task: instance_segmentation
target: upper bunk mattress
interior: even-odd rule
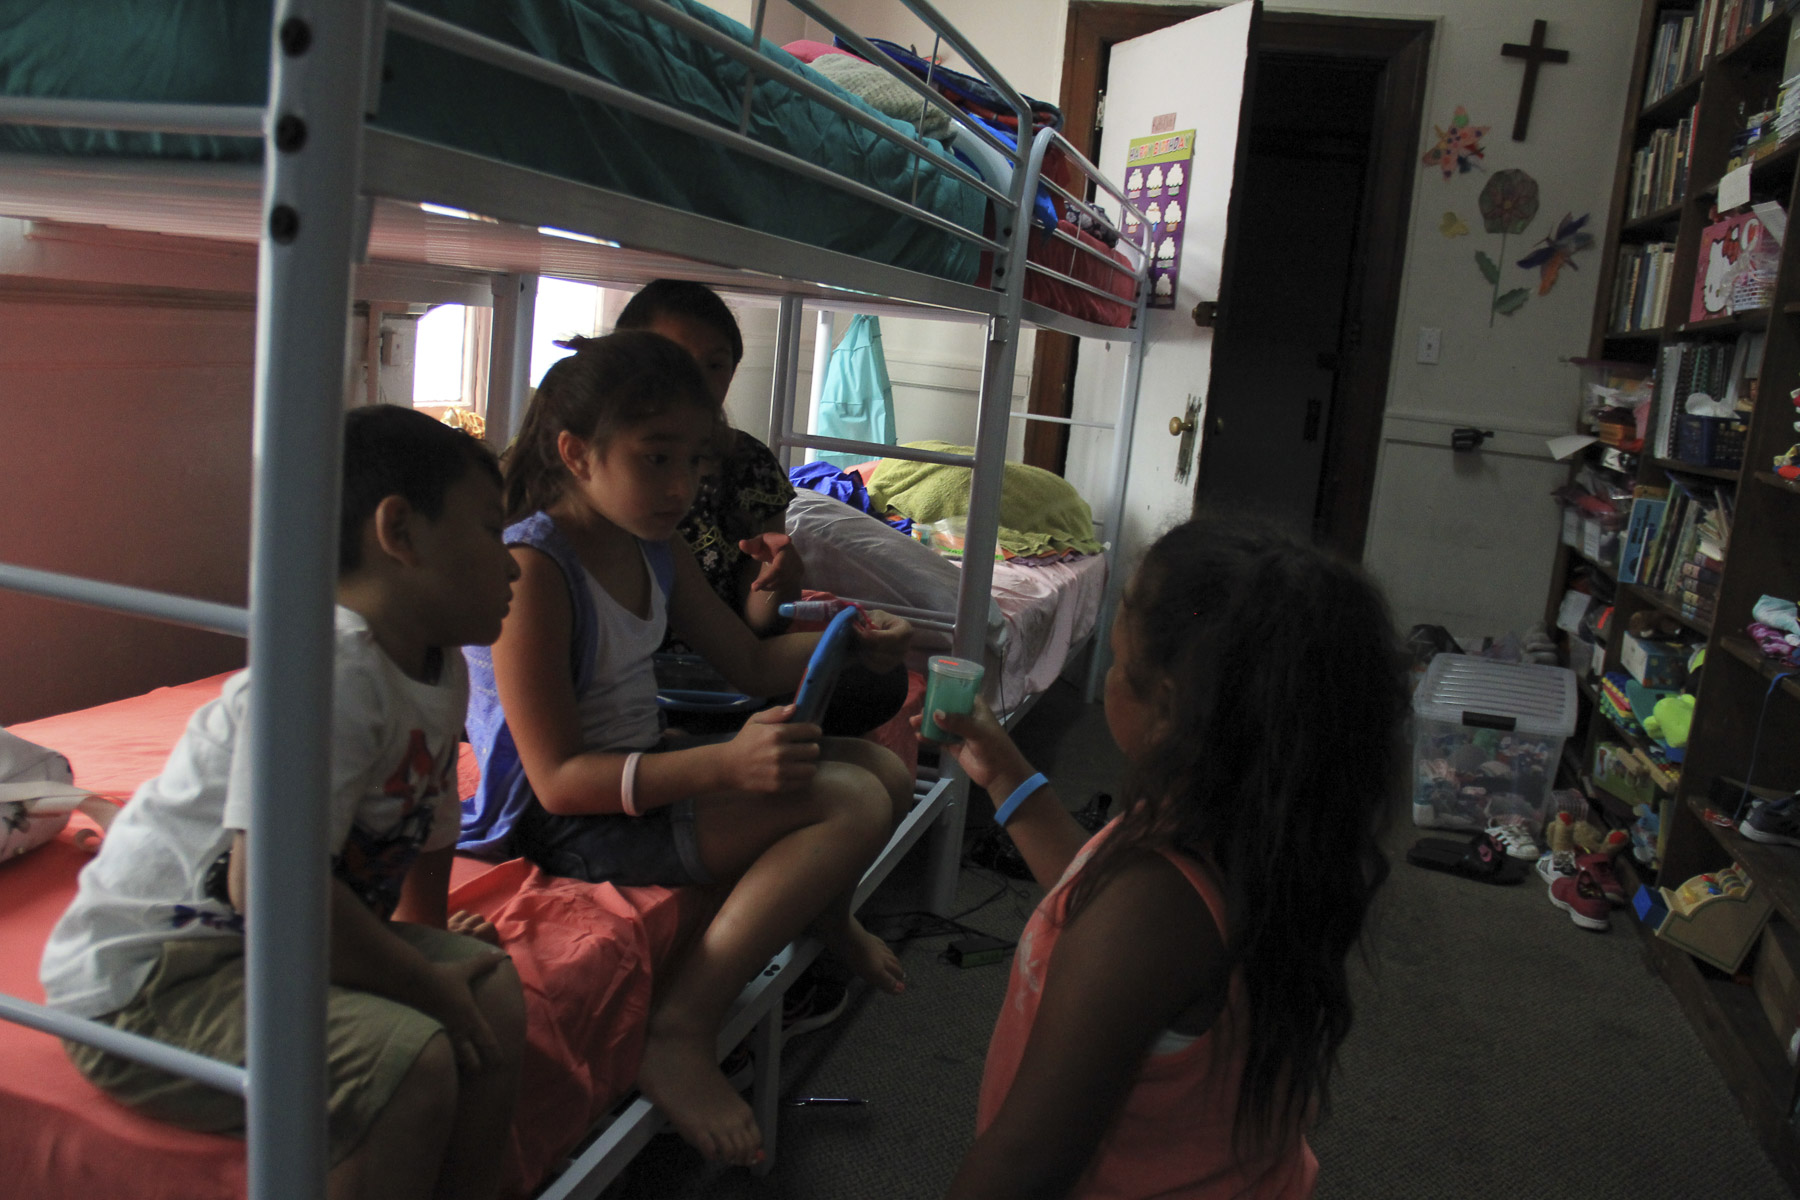
[[[382,90],[374,126],[881,263],[966,283],[978,276],[979,254],[975,244],[702,138],[392,33],[386,39]],[[243,0],[191,0],[166,7],[133,0],[91,0],[71,6],[0,0],[0,95],[261,106],[267,100],[271,5]],[[748,68],[617,0],[411,0],[416,9],[736,130]],[[913,200],[921,207],[979,234],[987,207],[982,193],[776,80],[756,83],[748,136],[892,196]],[[0,125],[0,151],[207,161],[259,162],[260,140]],[[765,40],[763,52],[913,139],[914,126],[885,117]],[[673,7],[747,44],[747,29],[692,0],[668,0]]]

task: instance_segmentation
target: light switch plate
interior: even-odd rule
[[[1433,327],[1420,327],[1416,361],[1422,364],[1438,364],[1440,355],[1441,329]]]

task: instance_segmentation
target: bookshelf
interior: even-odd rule
[[[1705,273],[1720,229],[1755,211],[1764,234],[1800,204],[1800,87],[1783,99],[1783,82],[1800,74],[1800,0],[1645,0],[1637,33],[1637,55],[1620,144],[1588,359],[1650,371],[1652,405],[1642,441],[1612,435],[1576,462],[1571,482],[1626,499],[1616,555],[1593,554],[1593,540],[1558,547],[1547,616],[1553,625],[1568,588],[1590,591],[1607,620],[1564,638],[1581,683],[1581,720],[1562,769],[1615,825],[1631,819],[1631,796],[1614,795],[1595,771],[1601,746],[1650,753],[1650,739],[1609,716],[1601,680],[1580,670],[1592,656],[1617,671],[1629,627],[1654,619],[1705,651],[1685,761],[1650,784],[1663,829],[1659,871],[1632,865],[1634,875],[1671,885],[1737,861],[1772,898],[1778,919],[1800,928],[1800,848],[1755,843],[1706,818],[1707,809],[1732,809],[1743,792],[1732,780],[1785,791],[1800,788],[1800,679],[1786,678],[1744,632],[1759,596],[1800,597],[1800,482],[1775,474],[1775,459],[1800,439],[1800,409],[1789,395],[1800,386],[1800,227],[1780,237],[1780,247],[1745,236],[1761,256],[1754,276],[1720,305],[1723,272]],[[1748,984],[1727,978],[1641,928],[1648,962],[1671,988],[1772,1161],[1800,1193],[1799,1079]],[[1718,211],[1722,178],[1749,160],[1751,206]],[[1685,410],[1691,391],[1718,401],[1703,417]],[[1743,136],[1750,117],[1768,112],[1756,141]],[[1643,530],[1634,549],[1631,510],[1640,506]]]

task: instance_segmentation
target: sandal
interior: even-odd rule
[[[1407,853],[1407,862],[1423,868],[1440,871],[1488,883],[1502,885],[1516,884],[1525,878],[1527,870],[1523,862],[1509,857],[1493,836],[1481,832],[1465,842],[1441,838],[1421,838]]]

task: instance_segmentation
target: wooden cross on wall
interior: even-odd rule
[[[1511,43],[1502,44],[1502,56],[1523,59],[1525,66],[1521,92],[1511,136],[1514,141],[1525,141],[1540,66],[1545,63],[1568,63],[1569,51],[1545,47],[1547,22],[1535,19],[1530,43],[1526,45]]]

